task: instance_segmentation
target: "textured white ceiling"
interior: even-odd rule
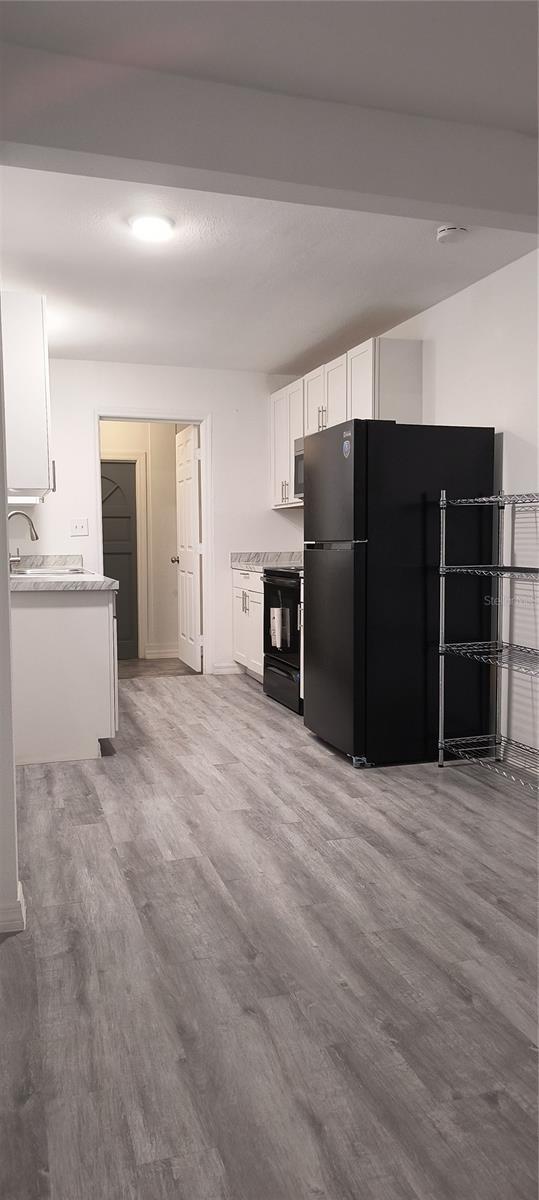
[[[426,308],[535,247],[536,240],[529,234],[475,228],[466,240],[453,246],[437,246],[432,222],[158,187],[4,167],[1,176],[1,227],[2,287],[40,290],[48,296],[51,353],[62,357],[278,371],[300,372]],[[128,216],[143,211],[162,212],[177,220],[177,236],[164,246],[146,246],[134,240],[127,225]]]
[[[36,0],[2,1],[0,16],[3,39],[32,47],[280,92],[534,133],[537,125],[537,6],[530,0],[424,0],[352,2],[288,0],[177,2],[110,0],[106,3]]]

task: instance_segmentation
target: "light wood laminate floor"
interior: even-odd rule
[[[21,872],[29,910],[28,931],[0,944],[0,1195],[3,1200],[426,1200],[536,1200],[535,914],[536,834],[533,798],[463,768],[410,767],[358,772],[310,736],[299,719],[269,700],[245,677],[128,680],[121,685],[121,728],[116,755],[91,763],[23,768],[19,774]]]

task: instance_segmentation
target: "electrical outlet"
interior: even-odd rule
[[[71,524],[71,536],[73,537],[88,536],[89,531],[87,518],[80,518],[72,521]]]

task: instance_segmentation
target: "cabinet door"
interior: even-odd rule
[[[372,419],[376,417],[375,390],[375,339],[371,339],[348,352],[347,357],[348,391],[348,417],[352,419]]]
[[[272,448],[272,506],[276,507],[285,503],[285,483],[289,485],[290,455],[289,404],[287,387],[271,395],[271,426]]]
[[[378,402],[376,416],[383,420],[395,420],[400,423],[422,424],[422,342],[417,340],[409,340],[380,337],[377,341],[377,364],[376,369]]]
[[[248,610],[247,620],[248,638],[247,660],[246,665],[249,670],[261,677],[263,676],[263,594],[249,591],[247,604]]]
[[[13,494],[22,493],[43,496],[50,488],[50,455],[49,376],[44,297],[29,293],[3,292],[1,298],[1,313],[4,393],[6,421],[7,490]]]
[[[322,427],[322,411],[324,407],[324,367],[321,367],[304,377],[304,428],[305,436],[315,433]]]
[[[325,365],[324,370],[324,427],[332,426],[346,421],[347,417],[347,358],[346,354]]]
[[[244,589],[234,588],[233,593],[233,656],[235,661],[243,665],[247,665],[248,653],[248,627],[247,600],[248,594]]]
[[[294,494],[294,444],[296,439],[304,438],[304,395],[303,380],[299,380],[288,388],[289,412],[289,457],[287,497],[289,502],[300,506],[304,501],[295,499]]]

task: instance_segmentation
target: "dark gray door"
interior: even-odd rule
[[[102,510],[104,570],[106,576],[119,580],[119,592],[117,598],[118,659],[133,659],[138,657],[137,555],[136,518],[136,463],[120,461],[101,462]]]

